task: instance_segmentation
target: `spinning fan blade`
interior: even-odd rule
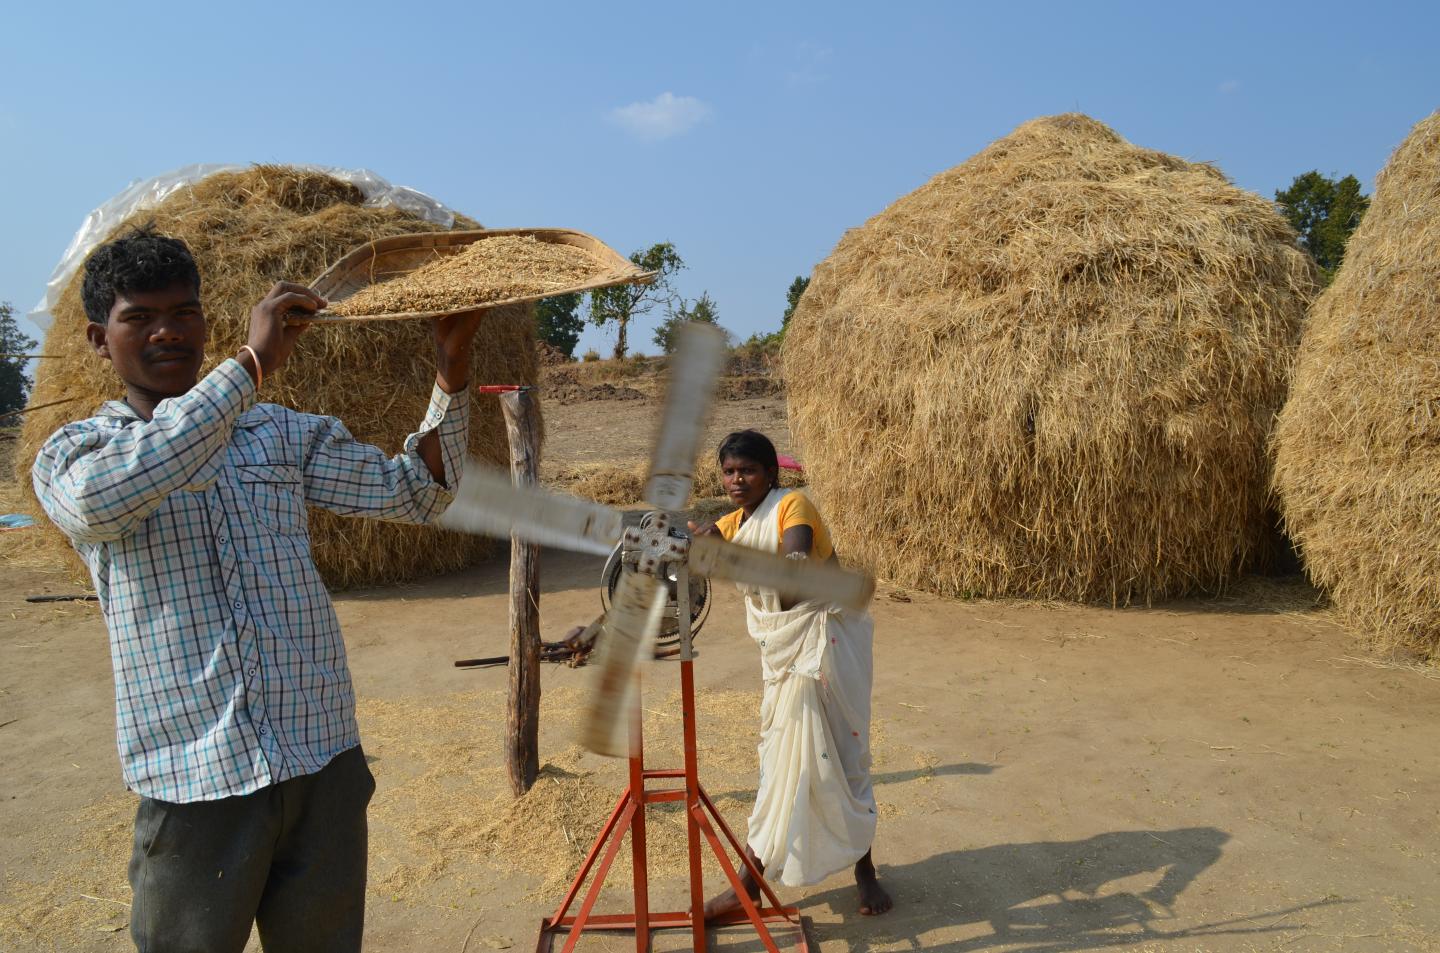
[[[470,459],[467,464],[454,500],[439,520],[439,525],[454,530],[505,538],[514,534],[533,543],[600,555],[609,554],[623,533],[622,514],[614,509],[536,487],[516,487],[507,473]]]
[[[693,469],[703,428],[725,352],[725,334],[714,326],[689,322],[678,329],[678,347],[670,359],[669,386],[663,420],[652,458],[645,499],[659,510],[678,511],[687,504],[693,482]]]
[[[865,609],[874,593],[874,580],[865,575],[845,570],[833,564],[788,559],[779,555],[721,541],[712,537],[698,536],[690,540],[689,567],[693,573],[776,590],[786,597],[834,603],[853,609]]]
[[[655,638],[666,603],[666,589],[654,576],[626,570],[622,575],[605,618],[602,637],[598,641],[598,674],[582,727],[581,744],[588,749],[607,756],[627,756],[630,752],[630,736],[635,708],[639,703],[636,673],[641,662],[653,656]]]

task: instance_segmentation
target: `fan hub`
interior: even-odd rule
[[[681,564],[687,560],[690,540],[682,535],[672,533],[672,526],[668,514],[661,511],[652,511],[643,518],[639,526],[627,528],[622,536],[625,549],[637,554],[635,565],[638,572],[660,576],[666,563]]]

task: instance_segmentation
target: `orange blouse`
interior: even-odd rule
[[[780,538],[777,542],[783,545],[783,535],[786,529],[795,526],[809,526],[813,533],[813,543],[808,557],[818,560],[828,560],[834,551],[828,530],[814,506],[802,492],[792,491],[778,503],[778,521]],[[742,526],[743,510],[737,509],[716,521],[716,526],[727,541],[731,541]]]

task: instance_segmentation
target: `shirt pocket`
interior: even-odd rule
[[[236,474],[244,498],[248,500],[251,513],[260,523],[276,533],[284,535],[302,536],[307,533],[308,527],[301,471],[296,466],[273,464],[236,465]]]

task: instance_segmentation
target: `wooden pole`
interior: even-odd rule
[[[507,770],[513,794],[518,797],[530,789],[538,774],[538,742],[540,687],[539,570],[540,547],[512,536],[509,584],[510,602],[510,654],[506,752]],[[538,479],[540,444],[539,413],[534,391],[527,389],[500,394],[500,400],[506,424],[511,460],[512,479],[516,485],[535,484]]]

